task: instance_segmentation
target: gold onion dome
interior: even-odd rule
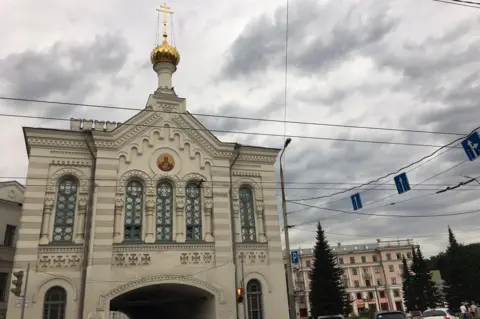
[[[151,63],[154,65],[158,63],[165,62],[170,63],[176,66],[180,61],[180,55],[177,49],[169,44],[164,36],[164,40],[162,44],[157,46],[152,52],[151,55]]]

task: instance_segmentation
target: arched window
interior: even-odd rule
[[[173,198],[173,189],[171,185],[167,182],[162,182],[157,185],[156,206],[156,240],[161,241],[172,240],[172,220]]]
[[[132,180],[127,184],[126,191],[125,217],[124,224],[124,241],[140,241],[142,238],[142,223],[143,201],[143,186],[141,182],[136,180]]]
[[[43,319],[64,319],[66,312],[66,305],[67,295],[65,289],[58,286],[56,286],[51,288],[45,293],[43,311]]]
[[[186,201],[185,205],[186,221],[186,240],[202,240],[202,227],[201,204],[201,190],[198,183],[191,183],[186,186]]]
[[[72,241],[73,237],[73,230],[76,210],[77,202],[77,189],[78,184],[77,179],[71,176],[61,179],[58,187],[56,205],[55,217],[54,221],[52,242],[63,242]]]
[[[255,218],[253,197],[253,193],[250,187],[241,187],[239,191],[240,217],[241,223],[241,227],[242,241],[255,241],[256,239]]]
[[[263,313],[262,292],[260,281],[253,279],[248,282],[247,287],[247,295],[248,315],[248,319],[264,319]]]

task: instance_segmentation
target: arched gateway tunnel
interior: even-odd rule
[[[177,284],[160,284],[140,288],[130,291],[116,297],[110,301],[110,311],[118,311],[124,313],[131,319],[173,319],[211,319],[216,318],[215,297],[210,293],[199,288],[187,285]]]

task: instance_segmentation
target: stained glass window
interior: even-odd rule
[[[66,301],[67,295],[65,289],[58,286],[56,286],[51,288],[45,293],[43,311],[43,319],[64,319],[66,312]]]
[[[260,281],[253,279],[248,282],[247,287],[247,295],[248,315],[248,319],[264,319],[263,313],[262,292]]]
[[[77,200],[77,180],[73,177],[68,177],[61,180],[58,186],[55,217],[53,231],[53,242],[72,241],[73,237],[73,231]]]
[[[186,203],[185,207],[186,219],[186,240],[202,240],[202,227],[201,204],[201,190],[198,184],[188,184],[186,187]]]
[[[241,225],[242,241],[256,241],[255,217],[253,199],[253,193],[250,187],[241,187],[239,191],[240,215]]]
[[[165,240],[172,240],[172,213],[173,191],[172,186],[167,182],[162,182],[157,185],[156,210],[156,239],[160,241]]]
[[[143,186],[141,182],[135,180],[128,182],[126,189],[125,219],[124,222],[124,241],[138,241],[142,239],[142,223],[143,201]]]

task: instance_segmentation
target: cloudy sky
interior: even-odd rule
[[[217,119],[198,117],[210,129],[265,133],[279,136],[218,133],[221,140],[281,148],[285,134],[294,138],[286,153],[287,200],[326,196],[390,173],[431,153],[441,146],[480,126],[479,100],[480,10],[424,0],[290,0],[289,9],[286,109],[285,115],[285,64],[286,0],[200,1],[172,0],[169,4],[173,10],[174,42],[183,57],[173,79],[176,92],[187,99],[188,110],[193,113],[215,114],[291,121],[432,131],[436,134],[374,130],[288,123]],[[6,0],[0,2],[0,11],[5,12],[0,23],[0,96],[97,104],[142,109],[149,94],[155,90],[156,76],[149,62],[149,55],[155,43],[158,1],[146,0],[139,4],[124,0],[85,1],[63,0]],[[351,211],[350,195],[359,190],[365,207],[361,212],[376,215],[435,215],[480,210],[479,185],[472,183],[459,189],[435,195],[436,191],[466,180],[462,175],[479,176],[480,161],[468,162],[462,148],[442,149],[435,158],[410,167],[408,175],[411,185],[423,182],[407,194],[397,195],[392,177],[380,180],[383,185],[372,185],[331,197],[302,201],[308,205],[343,211]],[[414,238],[423,248],[426,255],[434,254],[445,247],[447,225],[451,225],[459,240],[468,243],[478,240],[480,213],[444,217],[408,218],[363,215],[313,208],[289,203],[290,223],[297,226],[291,233],[292,245],[306,247],[312,245],[316,220],[322,220],[331,244],[372,242],[376,239]],[[21,126],[45,126],[67,128],[69,122],[7,117],[0,118],[2,158],[0,176],[21,178],[26,174],[27,160]],[[0,113],[65,118],[72,117],[124,121],[135,112],[17,102],[0,100]],[[357,140],[420,144],[428,146],[411,146],[360,142]],[[322,138],[336,138],[356,141],[335,141]]]

